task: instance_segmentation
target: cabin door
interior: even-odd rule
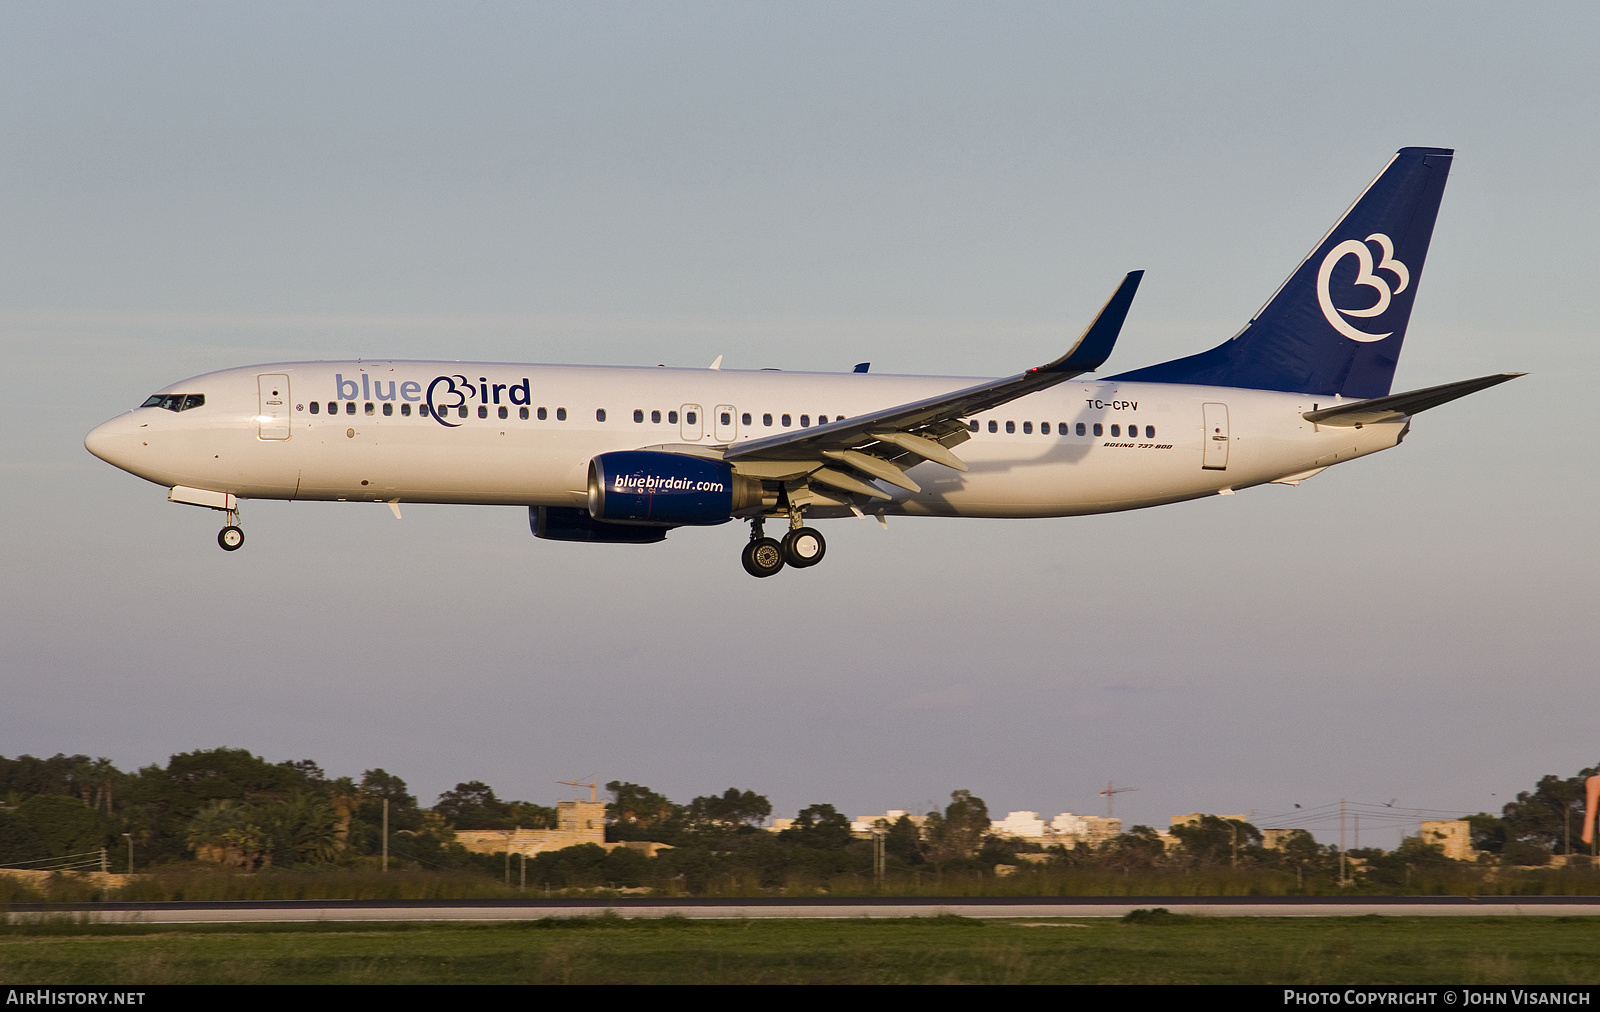
[[[1204,434],[1203,469],[1225,470],[1227,466],[1230,440],[1227,405],[1220,403],[1205,403],[1203,407],[1204,421]]]
[[[289,376],[285,374],[263,374],[258,376],[259,411],[258,415],[259,433],[260,438],[278,440],[290,438]]]

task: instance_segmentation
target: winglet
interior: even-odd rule
[[[1076,343],[1065,355],[1051,363],[1037,368],[1032,372],[1069,372],[1078,373],[1094,371],[1108,359],[1119,335],[1144,272],[1140,270],[1129,273]]]

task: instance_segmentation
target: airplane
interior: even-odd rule
[[[756,578],[816,566],[827,546],[812,522],[829,518],[911,516],[1013,518],[1065,517],[1159,506],[1274,483],[1296,485],[1331,466],[1399,445],[1417,413],[1523,374],[1501,373],[1394,394],[1391,386],[1454,150],[1411,146],[1399,150],[1251,320],[1231,339],[1198,354],[1102,378],[1089,378],[1110,356],[1144,272],[1129,272],[1074,345],[1049,363],[998,380],[872,374],[865,362],[850,373],[814,373],[701,369],[366,360],[272,364],[213,372],[175,383],[88,433],[84,445],[97,457],[168,489],[168,500],[226,513],[218,544],[232,552],[244,544],[238,504],[249,499],[383,502],[399,517],[404,502],[527,506],[533,535],[550,540],[620,544],[660,543],[676,527],[749,523],[740,561]],[[766,536],[767,520],[787,528],[780,539]]]

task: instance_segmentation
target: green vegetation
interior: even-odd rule
[[[940,983],[1591,984],[1600,971],[1600,920],[1592,918],[1194,918],[1148,913],[1122,921],[978,921],[948,916],[904,920],[768,921],[557,919],[513,925],[342,925],[182,928],[82,925],[70,921],[0,928],[0,978],[49,984],[274,983]]]
[[[780,833],[762,828],[773,809],[767,797],[739,787],[678,803],[645,786],[616,780],[607,785],[606,841],[664,843],[660,854],[586,844],[507,863],[503,854],[472,854],[456,842],[456,830],[554,826],[554,808],[501,798],[481,780],[461,783],[424,808],[397,775],[375,768],[358,778],[330,778],[310,759],[273,763],[243,750],[221,748],[173,755],[167,764],[124,773],[107,760],[76,756],[0,758],[0,865],[43,867],[107,849],[110,870],[125,871],[130,841],[141,878],[119,890],[69,876],[23,882],[0,875],[0,904],[49,900],[485,898],[517,895],[806,896],[1082,896],[1314,895],[1340,893],[1563,895],[1600,893],[1600,875],[1593,867],[1539,868],[1566,845],[1581,810],[1583,777],[1546,777],[1497,815],[1472,816],[1472,835],[1487,856],[1477,864],[1448,860],[1440,848],[1412,837],[1395,851],[1352,850],[1353,881],[1340,885],[1338,854],[1299,829],[1264,847],[1262,831],[1246,822],[1206,815],[1165,835],[1141,825],[1099,845],[1051,846],[993,835],[985,801],[958,789],[944,808],[879,824],[885,856],[881,878],[874,874],[873,843],[852,833],[848,818],[829,803],[810,804]],[[380,870],[384,805],[388,808],[390,870]]]

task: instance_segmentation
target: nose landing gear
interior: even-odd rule
[[[224,551],[233,552],[242,547],[245,537],[241,527],[239,514],[237,510],[229,509],[227,513],[228,525],[221,530],[217,537],[218,544]]]

